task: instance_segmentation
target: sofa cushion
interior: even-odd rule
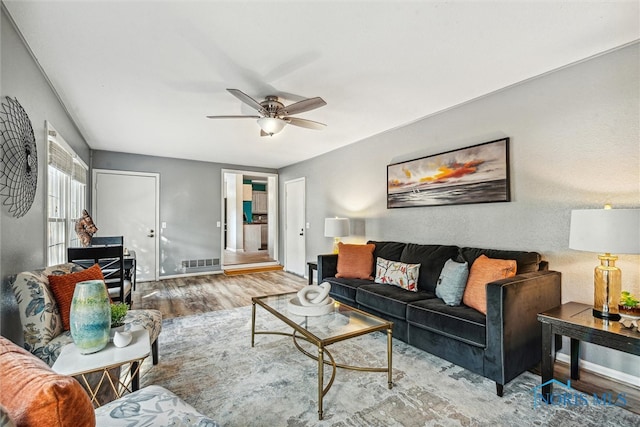
[[[365,279],[373,280],[372,274],[373,270],[373,251],[376,245],[370,244],[361,245],[345,244],[339,241],[338,248],[338,257],[336,278],[342,278]]]
[[[437,298],[435,299],[424,300],[411,303],[407,306],[407,320],[409,324],[441,334],[476,346],[480,346],[484,347],[486,342],[486,316],[471,308],[464,306],[448,306],[441,300]]]
[[[58,307],[49,287],[48,276],[64,274],[84,269],[71,263],[67,263],[18,274],[11,285],[17,301],[23,331],[24,347],[32,353],[42,358],[42,351],[49,342],[63,331],[62,322]]]
[[[541,260],[541,254],[534,252],[487,249],[464,247],[459,249],[459,257],[458,261],[467,261],[471,267],[475,260],[481,255],[485,255],[490,258],[497,259],[515,260],[517,264],[517,274],[521,274],[525,273],[538,271]]]
[[[357,290],[360,286],[372,284],[372,280],[360,279],[349,279],[330,277],[324,278],[324,281],[331,283],[330,296],[335,297],[340,301],[350,303],[355,307],[356,301],[356,294]]]
[[[356,302],[364,307],[371,308],[379,312],[395,318],[406,319],[406,307],[408,303],[431,298],[435,298],[434,294],[426,291],[410,292],[398,287],[381,284],[369,284],[358,287],[356,298]]]
[[[3,377],[0,403],[4,406],[16,425],[41,426],[45,425],[68,426],[95,426],[95,416],[93,406],[87,394],[80,384],[73,378],[55,373],[42,361],[5,338],[0,336],[0,371]]]
[[[393,261],[400,261],[401,255],[407,243],[395,242],[370,241],[366,242],[375,245],[374,254],[374,260],[378,258],[378,257]]]
[[[445,263],[448,259],[456,257],[458,250],[458,246],[434,245],[406,244],[400,258],[401,262],[412,264],[421,264],[418,282],[418,290],[427,291],[434,294],[438,279]]]
[[[374,280],[376,283],[387,284],[397,286],[406,290],[414,292],[418,291],[417,282],[419,275],[420,264],[407,264],[396,261],[392,261],[378,257],[376,264],[376,275]]]
[[[475,261],[471,267],[467,284],[464,292],[463,299],[464,304],[475,309],[484,314],[487,314],[487,307],[486,284],[494,281],[511,277],[516,275],[516,260],[493,259],[481,254]]]
[[[54,295],[61,317],[64,331],[70,330],[70,309],[76,284],[83,281],[94,280],[99,280],[104,281],[104,277],[99,264],[96,264],[84,270],[77,272],[61,275],[52,275],[48,277],[50,289]]]
[[[447,305],[454,306],[460,305],[462,300],[468,277],[469,271],[467,262],[459,263],[449,258],[445,264],[440,275],[436,289],[436,296],[444,301]]]

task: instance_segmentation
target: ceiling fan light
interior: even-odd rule
[[[287,122],[283,120],[277,118],[271,117],[264,117],[257,120],[257,122],[263,131],[268,134],[271,135],[275,134],[279,132],[283,129]]]

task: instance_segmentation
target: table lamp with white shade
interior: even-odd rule
[[[572,210],[571,215],[570,238],[569,247],[573,249],[599,253],[600,264],[594,270],[594,300],[593,315],[600,318],[614,320],[620,320],[618,305],[621,295],[621,270],[615,266],[615,261],[619,258],[614,254],[640,254],[640,209],[613,209],[608,205],[603,209]]]
[[[324,233],[325,237],[333,237],[334,239],[333,253],[338,253],[338,244],[340,241],[340,237],[348,236],[350,233],[350,224],[348,218],[340,218],[336,217],[334,218],[325,218],[325,226]]]

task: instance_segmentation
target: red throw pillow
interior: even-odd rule
[[[94,264],[91,268],[77,272],[63,275],[52,275],[48,276],[50,288],[54,295],[62,320],[63,326],[63,330],[67,331],[70,330],[70,308],[76,284],[83,281],[92,280],[104,280],[104,277],[98,264]]]
[[[372,274],[373,270],[373,253],[375,248],[375,244],[356,245],[352,244],[344,244],[339,241],[338,248],[338,252],[337,273],[335,277],[339,278],[360,279],[366,279],[373,280]]]
[[[43,426],[47,425],[66,426],[95,426],[95,415],[92,403],[82,386],[73,377],[57,374],[48,367],[46,363],[13,343],[4,337],[0,337],[0,371],[2,375],[2,391],[0,395],[0,404],[4,406],[12,420],[19,426]]]
[[[493,259],[481,254],[472,264],[463,297],[463,303],[468,306],[486,315],[487,309],[486,284],[498,280],[515,276],[517,265],[515,260]]]

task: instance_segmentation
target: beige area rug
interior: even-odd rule
[[[296,350],[288,336],[257,335],[255,348],[250,346],[251,306],[236,309],[165,320],[160,338],[160,363],[154,367],[148,360],[143,365],[142,385],[158,384],[170,389],[194,407],[226,426],[504,426],[640,426],[640,416],[616,406],[594,405],[590,396],[586,405],[541,405],[536,403],[534,390],[540,383],[540,376],[526,372],[507,385],[503,399],[495,395],[495,383],[395,339],[393,349],[393,390],[387,387],[386,374],[339,370],[334,383],[324,399],[325,420],[317,421],[317,363]],[[380,332],[328,347],[337,361],[355,364],[384,366],[386,362],[386,336]],[[257,312],[258,329],[287,331],[287,326],[258,307]]]

